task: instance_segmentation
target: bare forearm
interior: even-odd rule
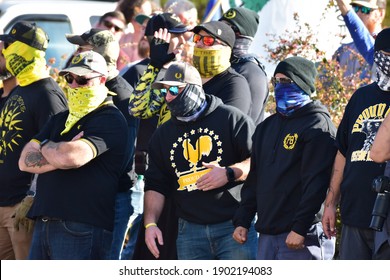
[[[341,194],[340,191],[340,186],[343,179],[343,173],[345,165],[345,158],[338,150],[334,163],[331,178],[330,184],[325,202],[325,207],[335,207],[339,202]]]
[[[40,174],[43,173],[57,169],[57,168],[50,164],[42,154],[39,150],[39,145],[35,142],[29,142],[24,148],[21,154],[21,156],[19,160],[19,166],[20,170],[32,173]]]
[[[155,191],[147,191],[145,192],[144,201],[144,221],[145,225],[152,223],[157,223],[163,208],[165,201],[165,196]]]
[[[59,169],[69,169],[78,168],[90,161],[93,157],[93,153],[91,149],[87,144],[82,141],[58,142],[54,142],[50,141],[40,150],[49,163]]]
[[[233,168],[235,175],[237,181],[243,181],[247,178],[250,168],[250,158],[247,158],[247,159],[241,162],[232,165],[229,167]]]

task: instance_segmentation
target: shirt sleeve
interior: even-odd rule
[[[161,107],[165,101],[164,97],[159,90],[154,90],[150,87],[156,79],[158,74],[160,70],[150,65],[149,64],[144,73],[139,80],[136,85],[135,90],[131,93],[129,101],[129,113],[134,116],[142,119],[146,119],[151,117],[155,115],[160,112]]]
[[[240,205],[235,214],[233,218],[233,225],[236,227],[241,226],[249,229],[252,221],[256,213],[257,206],[256,197],[256,192],[257,186],[256,184],[257,180],[256,165],[257,165],[256,161],[256,157],[251,157],[251,162],[250,171],[246,180],[241,190],[241,200]],[[256,145],[253,145],[252,154],[256,154]],[[253,143],[256,143],[256,132],[253,137]]]
[[[351,10],[344,16],[344,20],[354,42],[359,52],[364,58],[371,67],[374,63],[374,39],[369,32],[361,20],[353,10]]]

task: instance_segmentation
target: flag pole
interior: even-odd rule
[[[209,22],[217,11],[217,10],[221,5],[222,0],[217,0],[210,11],[207,16],[204,20],[203,23]]]

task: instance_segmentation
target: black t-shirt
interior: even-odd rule
[[[376,197],[376,193],[371,190],[372,182],[375,177],[384,174],[385,164],[380,164],[373,162],[369,155],[370,150],[378,129],[383,120],[390,110],[390,97],[389,93],[381,90],[375,82],[359,89],[354,93],[346,107],[344,115],[338,129],[336,140],[337,146],[340,152],[345,156],[346,160],[341,187],[341,218],[343,223],[350,226],[362,228],[368,228],[371,220],[372,211]]]
[[[252,119],[255,123],[255,125],[259,124],[264,118],[264,113],[265,105],[269,95],[268,82],[266,74],[263,67],[260,63],[254,56],[249,55],[244,57],[233,59],[231,65],[234,70],[245,77],[249,85],[251,93],[251,106],[249,114]]]
[[[130,95],[134,88],[121,76],[117,76],[113,78],[106,82],[106,87],[112,92],[116,93],[116,95],[112,97],[115,106],[119,109],[126,119],[128,127],[129,139],[128,143],[130,151],[131,156],[125,173],[121,177],[119,184],[119,192],[124,192],[128,190],[132,187],[132,183],[135,178],[132,169],[133,161],[134,157],[135,143],[137,137],[137,133],[139,124],[139,119],[136,118],[129,114],[128,108],[129,100]]]
[[[250,89],[248,83],[244,77],[236,72],[233,68],[229,67],[228,69],[221,73],[215,76],[204,84],[203,87],[205,93],[219,97],[223,102],[225,104],[230,105],[239,109],[245,114],[249,115],[251,107],[251,94]]]
[[[40,141],[49,139],[55,142],[66,141],[71,141],[74,136],[83,131],[84,135],[81,139],[86,139],[97,152],[96,157],[86,164],[78,168],[62,170],[60,169],[38,175],[36,197],[32,208],[29,213],[30,217],[46,216],[90,224],[112,231],[114,220],[114,207],[115,197],[118,190],[118,180],[125,170],[130,155],[129,150],[126,120],[115,106],[104,106],[90,113],[74,125],[68,133],[61,135],[68,115],[67,111],[54,116],[35,138]]]
[[[67,109],[67,102],[62,91],[56,82],[51,78],[46,78],[23,87],[17,86],[10,94],[0,113],[0,206],[8,206],[13,205],[21,201],[25,196],[31,181],[31,173],[21,172],[18,166],[18,161],[22,150],[25,145],[44,125],[50,116]]]

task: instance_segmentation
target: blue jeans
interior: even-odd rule
[[[262,260],[328,260],[332,259],[335,251],[335,238],[327,239],[323,232],[322,225],[320,222],[311,226],[305,237],[304,243],[305,247],[302,249],[296,250],[288,248],[285,242],[289,232],[275,235],[260,234],[259,238],[257,259]]]
[[[130,190],[126,192],[121,192],[117,193],[116,197],[115,206],[115,217],[113,234],[113,238],[110,255],[110,260],[119,260],[122,250],[127,232],[128,228],[128,222],[130,217],[134,212],[133,208],[131,204],[131,195],[132,191]]]
[[[34,260],[89,260],[108,259],[108,256],[112,241],[112,232],[106,230],[95,226],[83,223],[69,221],[55,220],[47,220],[38,218],[35,224],[32,242],[30,250],[29,259]]]
[[[234,240],[232,236],[234,231],[234,227],[231,220],[216,224],[203,225],[191,223],[182,219],[179,219],[178,230],[177,246],[178,260],[185,260],[246,260],[255,259],[257,239],[257,233],[254,228],[252,223],[251,227],[248,233],[248,239],[244,244],[240,244]]]
[[[128,231],[128,241],[126,245],[123,249],[121,255],[121,260],[129,260],[133,258],[133,256],[137,239],[139,230],[143,221],[143,215],[141,214],[133,214],[131,218],[129,219],[132,221],[130,227]]]

